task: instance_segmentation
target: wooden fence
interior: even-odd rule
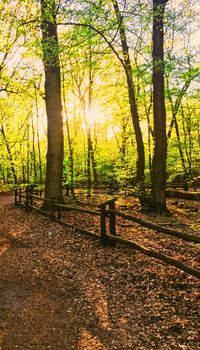
[[[157,251],[149,249],[137,243],[137,242],[124,239],[118,236],[116,232],[116,224],[117,216],[136,223],[140,225],[156,231],[157,232],[162,233],[191,242],[200,243],[200,235],[195,235],[187,234],[176,230],[172,230],[140,219],[132,215],[128,215],[116,210],[115,207],[115,197],[98,205],[98,210],[91,210],[75,206],[60,204],[56,198],[49,199],[42,197],[43,192],[33,190],[33,188],[27,188],[23,191],[20,189],[15,189],[15,205],[23,206],[27,211],[33,209],[34,209],[41,213],[49,216],[52,220],[60,223],[65,226],[73,228],[81,232],[100,238],[101,244],[104,246],[115,246],[117,242],[139,251],[144,254],[166,263],[200,279],[200,270],[187,265],[175,259]],[[100,218],[99,227],[99,234],[87,230],[78,226],[70,224],[64,220],[62,213],[67,211],[71,211],[97,216]],[[43,210],[37,205],[36,201],[42,202],[46,201],[50,201],[50,211]]]

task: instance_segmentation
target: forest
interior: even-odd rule
[[[0,0],[0,265],[0,350],[136,350],[196,350],[200,349],[199,332],[199,311],[200,193],[200,6],[197,0]]]
[[[142,207],[150,202],[150,207],[156,211],[166,211],[166,186],[172,184],[187,187],[199,185],[200,158],[199,89],[199,8],[198,1],[179,1],[174,4],[170,1],[154,1],[152,6],[151,1],[59,1],[50,1],[1,1],[1,10],[0,73],[1,77],[0,98],[1,115],[0,138],[1,149],[0,174],[1,188],[13,188],[18,184],[45,185],[46,197],[56,196],[61,193],[62,184],[67,184],[71,189],[82,186],[89,192],[95,186],[102,186],[124,188],[132,188],[134,194],[139,197]]]

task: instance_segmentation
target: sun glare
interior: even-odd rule
[[[120,131],[120,130],[119,126],[109,126],[107,129],[107,139],[111,139],[115,137],[116,133],[119,133]]]
[[[89,110],[87,110],[86,115],[87,120],[90,125],[90,126],[94,126],[95,124],[102,125],[105,123],[106,117],[101,107],[96,105],[97,106],[95,106]]]

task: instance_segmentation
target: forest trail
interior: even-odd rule
[[[195,278],[125,247],[120,246],[103,248],[98,240],[78,233],[72,229],[67,229],[35,212],[26,212],[19,208],[14,208],[14,196],[0,194],[0,264],[1,268],[0,283],[0,350],[7,350],[49,350],[144,350],[148,349],[163,350],[196,350],[200,348],[198,333],[200,316],[198,304],[199,290],[199,281]],[[144,240],[147,230],[138,232],[139,240]]]

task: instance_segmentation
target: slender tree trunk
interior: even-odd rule
[[[11,169],[14,181],[14,184],[18,183],[17,182],[17,177],[14,163],[11,150],[10,146],[6,137],[5,131],[3,125],[2,125],[0,130],[4,141],[5,143],[8,154],[9,162],[10,160]]]
[[[26,170],[23,162],[21,167],[22,175],[22,183],[26,183],[26,174],[25,170]]]
[[[66,106],[65,89],[65,83],[64,85],[65,77],[63,72],[62,81],[63,101],[64,105],[64,110],[66,123],[67,135],[68,145],[69,149],[70,171],[70,182],[71,192],[73,196],[75,196],[74,189],[74,153],[72,145],[72,139],[71,141],[69,122],[68,115]]]
[[[178,147],[181,161],[184,174],[185,182],[185,189],[187,189],[188,171],[185,160],[180,137],[179,128],[177,120],[177,116],[182,100],[190,85],[192,79],[191,79],[187,81],[186,82],[176,99],[175,103],[173,103],[172,97],[170,92],[168,79],[167,82],[168,92],[170,104],[171,104],[172,116],[167,136],[168,140],[171,138],[173,127],[175,127],[176,135],[178,143]]]
[[[42,180],[42,167],[41,152],[40,141],[39,124],[39,115],[38,100],[36,84],[34,84],[35,100],[36,111],[37,125],[37,143],[38,153],[39,169],[39,181],[41,185],[43,181]]]
[[[40,136],[38,128],[39,117],[37,114],[37,142],[38,152],[39,168],[39,181],[41,185],[43,183],[42,174],[42,162],[41,153],[40,140]]]
[[[88,196],[90,196],[91,192],[92,181],[91,166],[92,166],[93,175],[94,179],[95,186],[98,182],[98,175],[96,169],[96,163],[94,153],[93,144],[91,138],[91,131],[89,123],[87,120],[86,111],[86,103],[84,98],[81,94],[80,88],[79,90],[79,98],[82,106],[83,112],[83,116],[86,128],[87,138],[87,159],[86,164],[87,162],[86,168],[87,184],[87,188]],[[92,110],[91,109],[92,98],[92,94],[91,90],[93,86],[89,84],[88,106],[88,111]]]
[[[183,150],[182,148],[180,135],[179,128],[177,120],[177,119],[174,115],[174,122],[176,134],[177,139],[178,143],[178,146],[180,157],[183,170],[185,179],[185,182],[188,180],[188,172],[185,161]],[[185,187],[187,187],[186,183],[185,183]]]
[[[150,98],[149,105],[147,105],[146,98],[144,98],[144,103],[145,113],[147,118],[148,132],[148,159],[149,169],[150,177],[149,181],[151,179],[152,171],[152,148],[151,146],[152,142],[152,138],[154,141],[154,136],[150,120],[150,114],[152,106],[152,90],[150,93]],[[145,97],[145,88],[143,91]]]
[[[188,174],[191,180],[193,178],[192,169],[192,153],[193,145],[191,133],[191,119],[187,120],[185,117],[183,107],[182,109],[182,119],[184,135],[185,144],[185,148],[188,164],[188,170],[189,168]],[[191,112],[189,108],[188,109],[188,116],[192,115],[191,114]],[[186,121],[186,126],[185,124]]]
[[[30,181],[30,145],[29,141],[30,135],[30,127],[28,123],[27,130],[27,151],[26,166],[26,182],[29,183]]]
[[[20,159],[21,167],[20,165],[21,171],[20,182],[24,183],[23,184],[27,183],[26,176],[26,165],[25,167],[26,158],[24,156],[24,151],[23,147],[24,148],[22,143],[21,141],[19,146],[20,148]],[[26,131],[24,135],[25,137],[26,135]]]
[[[120,148],[121,152],[121,156],[122,164],[125,164],[126,153],[127,139],[128,139],[127,134],[127,124],[124,116],[122,119],[122,131],[121,135],[122,137],[121,142],[121,146]]]
[[[151,187],[152,203],[152,210],[161,213],[167,213],[166,200],[166,170],[167,148],[166,123],[165,95],[164,90],[164,48],[163,50],[164,42],[164,34],[163,30],[164,28],[163,21],[165,5],[168,0],[153,0],[153,50],[152,54],[153,58],[153,105],[154,127],[154,152],[152,166],[152,183]]]
[[[89,144],[88,144],[90,151],[90,155],[92,168],[93,176],[94,186],[97,186],[98,182],[98,176],[96,166],[96,162],[95,157],[93,144],[91,138],[91,133],[90,131],[90,136],[88,140]]]
[[[98,177],[96,167],[96,163],[95,158],[93,145],[91,137],[91,134],[90,125],[87,131],[88,133],[88,157],[90,157],[91,161],[92,162],[88,161],[88,163],[91,163],[92,167],[94,183],[94,185],[97,185],[98,181]],[[92,46],[90,38],[89,41],[89,79],[88,102],[88,111],[90,114],[92,107],[93,87],[93,83],[92,64]],[[90,9],[90,18],[91,16],[91,7]],[[91,31],[89,28],[89,32]],[[90,181],[91,183],[91,179],[90,177]],[[90,176],[91,178],[91,173]]]
[[[63,124],[62,115],[61,92],[60,61],[59,63],[59,50],[57,29],[56,20],[56,5],[54,0],[41,0],[42,26],[42,37],[43,59],[45,74],[45,96],[47,119],[47,127],[48,141],[46,170],[45,193],[45,197],[50,198],[59,198],[62,194],[63,157]]]
[[[35,128],[33,119],[33,115],[31,116],[32,130],[32,161],[33,167],[34,179],[34,183],[38,182],[37,181],[37,174],[36,159],[35,144]]]
[[[88,146],[87,155],[87,196],[90,197],[91,195],[91,162],[90,145],[90,134],[88,134],[87,139],[87,148]]]
[[[119,26],[119,31],[120,35],[123,54],[124,67],[127,81],[130,109],[133,125],[135,133],[137,149],[137,157],[136,182],[139,188],[138,196],[143,207],[144,201],[144,179],[145,159],[145,155],[144,146],[141,128],[140,126],[138,113],[135,96],[135,90],[133,82],[131,62],[130,59],[129,50],[126,37],[126,33],[123,18],[120,12],[117,0],[112,0],[114,9]]]
[[[0,166],[1,175],[2,181],[3,186],[6,182],[5,172],[3,167],[0,165]]]

